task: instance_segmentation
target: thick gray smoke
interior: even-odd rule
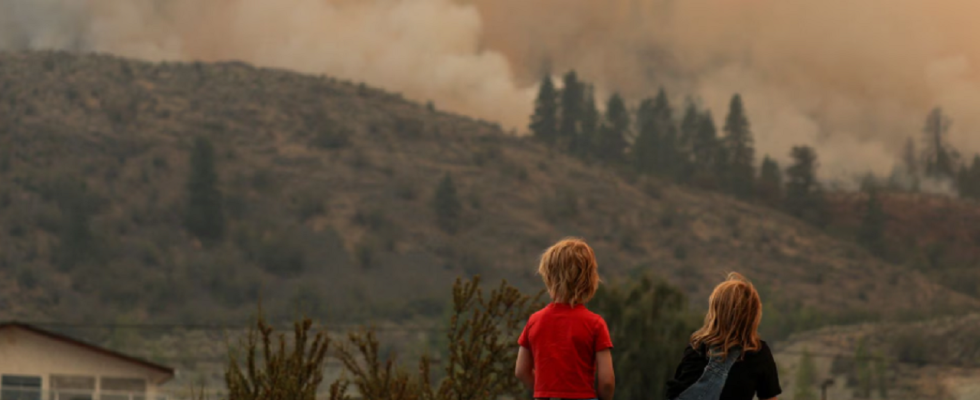
[[[971,19],[980,12],[980,3],[973,0],[825,0],[821,1],[749,0],[207,0],[0,0],[0,49],[47,48],[102,51],[146,59],[211,60],[238,59],[258,64],[333,75],[381,86],[419,100],[434,100],[439,107],[500,122],[524,131],[539,76],[547,67],[556,74],[573,67],[605,93],[618,90],[635,100],[664,86],[681,102],[688,94],[712,110],[717,118],[723,118],[729,97],[737,91],[744,96],[760,152],[784,160],[793,144],[808,144],[817,147],[824,174],[842,177],[872,171],[887,176],[908,136],[919,137],[926,113],[934,106],[942,106],[954,120],[949,139],[963,154],[980,151],[980,136],[971,133],[980,123],[980,75],[976,72],[980,56],[980,26]]]

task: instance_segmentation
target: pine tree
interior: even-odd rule
[[[980,154],[974,156],[972,163],[968,168],[966,165],[962,166],[958,178],[958,192],[961,197],[966,198],[980,199]]]
[[[595,147],[598,154],[598,158],[603,161],[609,163],[613,163],[622,161],[625,149],[628,143],[626,139],[629,131],[630,123],[630,116],[622,97],[618,94],[613,94],[609,99],[606,112],[606,117]]]
[[[440,182],[436,189],[432,202],[432,206],[436,215],[436,221],[438,226],[444,231],[448,233],[454,233],[457,231],[460,217],[462,212],[462,206],[458,197],[456,188],[451,176],[447,173]]]
[[[772,207],[777,207],[781,204],[782,198],[782,173],[777,162],[767,155],[764,158],[760,171],[760,175],[758,187],[759,191],[759,196],[763,203]]]
[[[577,146],[580,157],[598,157],[596,149],[599,138],[602,116],[597,108],[594,97],[594,90],[592,85],[587,85],[585,91],[584,96],[583,112],[580,126],[581,132],[579,139],[579,143]]]
[[[809,350],[804,350],[797,370],[794,396],[794,400],[816,400],[816,393],[814,387],[816,383],[816,368]]]
[[[816,152],[810,146],[795,146],[791,152],[793,163],[786,171],[787,179],[785,194],[785,205],[787,212],[794,216],[817,226],[826,226],[828,215],[825,201],[822,190],[816,177],[816,170],[818,165]]]
[[[225,218],[223,212],[223,197],[218,185],[218,177],[215,164],[215,153],[213,145],[210,140],[204,137],[198,137],[195,142],[190,161],[191,169],[187,184],[188,201],[186,206],[184,223],[187,230],[201,240],[212,242],[220,240],[223,236],[225,231]]]
[[[955,177],[957,155],[954,150],[950,149],[946,142],[946,136],[951,123],[948,117],[945,116],[940,108],[935,108],[928,114],[924,130],[926,147],[924,155],[925,172],[928,176],[936,178],[951,178]]]
[[[861,225],[858,236],[859,242],[874,254],[880,257],[884,256],[885,247],[884,242],[885,223],[887,218],[880,200],[877,188],[872,187],[867,193],[868,197],[865,207]]]
[[[688,106],[681,121],[680,132],[677,149],[678,158],[680,163],[678,180],[682,182],[691,182],[695,174],[695,161],[693,153],[694,145],[697,138],[702,121],[701,115],[692,101]]]
[[[732,194],[743,199],[751,197],[754,192],[754,154],[753,139],[748,119],[745,112],[741,96],[736,93],[731,100],[729,111],[724,128],[725,136],[723,141],[728,157],[728,172],[725,177],[726,189]]]
[[[701,116],[700,123],[692,144],[692,152],[695,175],[694,182],[699,186],[710,189],[715,189],[720,178],[725,171],[727,166],[726,162],[727,158],[724,148],[720,146],[714,121],[710,111],[705,111]]]
[[[660,139],[656,157],[657,165],[656,169],[658,173],[666,177],[676,178],[681,168],[681,161],[678,155],[678,135],[677,128],[673,119],[673,113],[667,96],[664,89],[661,88],[654,102],[654,114]]]
[[[579,124],[582,119],[583,95],[584,90],[583,85],[578,79],[576,72],[574,70],[569,72],[563,77],[564,86],[561,92],[560,98],[561,112],[559,123],[558,136],[558,142],[559,146],[574,154],[579,150],[575,148],[579,143],[580,128]]]
[[[70,180],[57,183],[57,202],[64,218],[61,229],[56,255],[58,266],[64,270],[68,270],[79,264],[87,262],[96,262],[101,253],[99,244],[91,225],[91,218],[95,210],[94,198],[88,193],[86,185],[82,182]]]
[[[637,137],[633,144],[631,155],[633,165],[637,172],[651,174],[656,171],[658,153],[660,144],[660,132],[657,125],[657,119],[654,99],[647,99],[641,101],[637,114]]]
[[[902,156],[902,162],[905,174],[907,175],[910,181],[910,185],[909,189],[914,192],[918,192],[922,173],[919,161],[919,155],[916,150],[915,142],[913,138],[909,137],[907,140]]]
[[[558,94],[550,75],[545,75],[542,81],[529,127],[535,137],[545,143],[553,146],[558,137]]]

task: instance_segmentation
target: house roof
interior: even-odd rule
[[[98,346],[61,334],[45,330],[29,324],[14,321],[0,322],[0,330],[11,328],[19,328],[41,336],[87,349],[94,352],[114,358],[142,366],[167,375],[165,381],[173,378],[175,371],[173,368],[158,364]]]

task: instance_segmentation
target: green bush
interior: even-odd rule
[[[349,128],[332,124],[327,126],[319,127],[312,140],[310,145],[323,149],[338,149],[346,147],[350,145],[353,134]]]

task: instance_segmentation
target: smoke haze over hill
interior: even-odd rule
[[[559,73],[574,67],[605,94],[617,89],[635,100],[665,85],[679,105],[690,94],[722,119],[731,93],[740,92],[746,100],[759,154],[771,154],[783,161],[793,144],[813,144],[820,155],[825,176],[872,171],[888,174],[907,137],[918,136],[930,107],[943,106],[954,121],[949,138],[964,154],[980,151],[980,136],[970,133],[980,125],[980,77],[976,68],[980,59],[979,26],[972,22],[980,4],[967,0],[935,2],[900,0],[793,2],[774,0],[457,0],[222,0],[218,1],[90,0],[0,0],[0,49],[58,49],[105,52],[152,60],[237,60],[368,82],[422,101],[431,99],[441,108],[497,121],[524,132],[539,75],[546,69]]]

